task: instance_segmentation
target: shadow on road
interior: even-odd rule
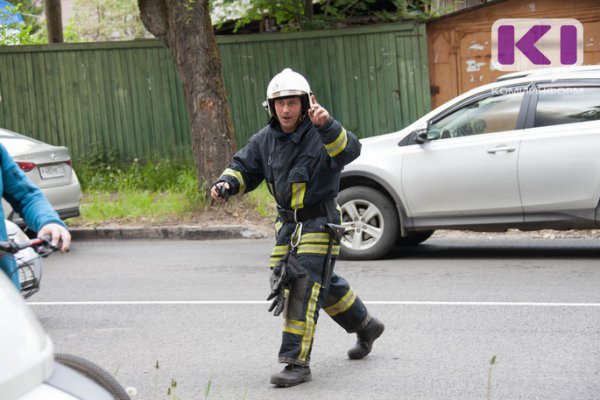
[[[428,241],[418,246],[404,247],[395,247],[384,259],[407,258],[563,258],[567,259],[580,258],[591,259],[595,258],[600,259],[600,240],[594,239],[557,239],[545,240],[541,239],[513,240],[478,240],[474,239],[462,240],[455,240],[438,239]]]

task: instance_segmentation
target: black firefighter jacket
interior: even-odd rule
[[[279,207],[288,210],[304,208],[336,197],[338,193],[340,176],[342,168],[360,155],[361,144],[353,133],[345,130],[339,122],[331,118],[325,125],[318,127],[314,126],[309,118],[305,118],[293,133],[287,134],[281,131],[278,121],[274,119],[268,125],[252,136],[246,146],[236,153],[219,180],[228,182],[232,186],[231,194],[251,192],[264,180],[265,180]]]

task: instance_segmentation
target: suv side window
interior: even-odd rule
[[[538,100],[535,114],[534,127],[539,127],[597,120],[600,120],[600,87],[548,87],[538,89]]]
[[[512,130],[516,129],[517,120],[524,95],[524,90],[520,89],[511,90],[509,87],[499,93],[491,93],[486,97],[470,103],[462,107],[432,124],[428,131],[428,140],[434,140]]]

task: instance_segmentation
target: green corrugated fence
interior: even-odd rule
[[[191,157],[188,120],[185,109],[181,85],[169,51],[157,40],[144,41],[4,47],[0,49],[0,126],[54,144],[68,146],[76,161],[112,152],[123,160],[159,158],[186,159]],[[250,35],[218,37],[223,76],[232,113],[238,147],[266,123],[268,116],[261,104],[265,97],[266,87],[271,77],[285,67],[290,67],[306,76],[318,101],[349,129],[362,138],[400,129],[429,110],[430,104],[425,30],[424,25],[408,23],[328,31]]]

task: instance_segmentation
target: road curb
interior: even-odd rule
[[[174,226],[138,227],[133,226],[127,227],[128,226],[110,227],[70,228],[71,235],[73,240],[116,239],[168,239],[201,240],[238,239],[259,239],[268,237],[268,235],[246,226],[213,226],[209,227],[201,226],[181,226]]]

